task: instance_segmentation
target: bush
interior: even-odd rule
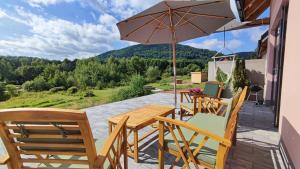
[[[144,88],[144,86],[146,83],[145,79],[141,76],[140,75],[136,75],[132,77],[130,83],[128,87],[121,89],[114,95],[112,97],[112,101],[118,101],[127,99],[135,97],[143,96],[151,93],[151,91]]]
[[[59,87],[56,87],[52,88],[49,90],[51,93],[55,93],[60,91],[64,91],[65,89],[65,87],[63,86]]]
[[[92,92],[94,91],[87,91],[84,96],[85,97],[94,97],[96,95]]]
[[[235,71],[234,69],[233,80],[233,84],[234,90],[237,90],[239,87],[244,88],[245,86],[249,86],[250,84],[250,82],[247,76],[245,65],[245,60],[242,60],[238,59],[237,61],[236,59]]]
[[[5,92],[5,83],[1,82],[0,83],[0,101],[4,101],[9,99],[9,97]]]
[[[74,94],[78,92],[78,88],[74,86],[72,87],[71,87],[67,90],[69,94]]]
[[[49,90],[50,85],[48,84],[42,76],[40,76],[36,78],[32,81],[28,81],[26,82],[22,85],[24,89],[24,90],[29,91],[33,91],[37,92],[38,91],[42,91]]]
[[[216,76],[216,80],[220,82],[224,82],[223,83],[227,81],[228,77],[229,76],[225,73],[218,67],[217,69]]]
[[[17,88],[15,85],[6,85],[6,89],[8,93],[8,94],[10,97],[14,97],[19,95]]]
[[[161,72],[160,71],[158,67],[149,67],[146,72],[146,77],[148,82],[156,82],[154,81],[159,80]]]

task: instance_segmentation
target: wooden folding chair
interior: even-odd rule
[[[247,87],[245,87],[240,95],[236,104],[233,109],[229,106],[226,113],[230,116],[220,116],[213,114],[209,114],[199,113],[186,122],[179,121],[164,117],[155,117],[159,122],[159,168],[164,169],[164,151],[168,152],[176,157],[174,164],[183,159],[184,165],[181,167],[189,169],[191,164],[197,169],[201,166],[211,169],[222,169],[224,168],[228,153],[232,144],[236,130],[238,118],[238,114],[243,104],[247,91]],[[224,104],[224,106],[229,105],[233,105],[233,98],[229,104]],[[169,132],[166,136],[164,131],[168,131]]]
[[[127,169],[126,124],[128,117],[124,117],[105,141],[103,138],[95,141],[85,112],[73,110],[55,109],[49,109],[31,108],[29,109],[14,109],[0,110],[0,135],[8,154],[0,160],[0,164],[6,164],[9,169],[47,169],[51,168],[64,169],[87,168],[87,169],[110,168],[123,168]],[[121,156],[124,156],[123,166],[121,162]],[[99,151],[95,147],[103,147]]]
[[[222,82],[214,81],[208,81],[210,82],[206,82],[205,87],[202,94],[198,95],[200,94],[193,93],[189,91],[181,91],[180,94],[181,98],[180,99],[181,103],[180,104],[180,119],[183,120],[181,119],[185,116],[193,116],[198,112],[197,102],[198,98],[209,98],[213,100],[218,99],[221,97],[221,94],[224,88],[224,84]],[[184,99],[186,100],[184,103]]]

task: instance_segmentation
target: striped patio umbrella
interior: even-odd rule
[[[177,43],[195,38],[209,35],[235,18],[235,17],[231,10],[229,0],[198,0],[200,1],[192,0],[165,0],[149,8],[142,12],[120,22],[117,25],[119,29],[121,40],[125,40],[137,42],[143,44],[172,44],[173,60],[174,85],[175,107],[177,103],[176,88],[176,43]]]

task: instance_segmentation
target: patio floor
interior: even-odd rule
[[[273,127],[273,120],[274,116],[270,107],[262,106],[257,106],[251,102],[246,102],[240,113],[239,125],[237,139],[237,144],[230,153],[226,168],[239,169],[239,168],[256,169],[281,169],[285,168],[282,161],[278,148],[279,140],[279,135],[276,128]],[[89,119],[92,126],[93,133],[96,138],[102,138],[107,136],[108,127],[107,122],[108,117],[140,107],[147,104],[155,104],[172,105],[174,95],[166,93],[159,93],[151,95],[132,99],[124,101],[93,107],[85,109],[88,114]],[[141,144],[148,145],[142,148],[141,149],[139,155],[140,163],[135,163],[133,159],[129,157],[129,168],[137,168],[141,169],[152,168],[157,168],[158,164],[157,153],[158,148],[156,140],[150,139],[144,140]],[[171,155],[166,154],[166,168],[168,168],[174,159]],[[142,132],[148,131],[145,128]]]
[[[269,107],[261,106],[255,106],[255,104],[247,101],[240,113],[240,117],[237,138],[237,145],[231,149],[227,163],[226,168],[235,169],[245,168],[248,169],[281,169],[285,168],[280,155],[278,146],[279,142],[279,135],[277,131],[273,126],[273,113]],[[147,104],[152,104],[173,105],[173,95],[168,93],[158,93],[155,94],[114,103],[97,106],[84,109],[87,112],[91,127],[95,138],[106,138],[108,134],[108,126],[107,119],[112,116],[140,107]],[[157,138],[155,135],[150,139],[143,140],[139,155],[140,163],[135,163],[133,159],[129,157],[129,168],[132,169],[136,168],[143,169],[151,168],[156,169],[158,166],[157,151],[158,153]],[[165,168],[169,168],[175,157],[166,154]],[[142,132],[146,132],[148,128],[142,130]],[[0,169],[7,168],[0,165]],[[1,154],[4,150],[0,148]]]

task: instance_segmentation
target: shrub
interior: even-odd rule
[[[96,95],[92,92],[94,91],[87,91],[84,96],[85,97],[94,97]]]
[[[60,91],[64,91],[65,89],[65,87],[63,86],[59,86],[61,87],[56,87],[52,88],[49,90],[51,93],[55,93]]]
[[[132,77],[130,83],[128,87],[121,89],[114,95],[112,97],[112,101],[118,101],[127,99],[140,96],[143,96],[151,93],[151,91],[147,89],[144,88],[144,86],[146,83],[145,79],[141,76],[140,75],[136,75]]]
[[[0,101],[4,101],[9,99],[9,97],[5,92],[5,83],[1,82],[0,83]]]
[[[149,67],[146,72],[146,77],[148,82],[154,82],[160,78],[160,75],[161,73],[158,67]]]
[[[42,76],[40,76],[36,78],[32,81],[28,81],[23,84],[23,86],[24,90],[29,91],[43,91],[48,90],[50,85],[48,84]]]
[[[228,78],[228,75],[225,73],[218,67],[217,70],[216,76],[216,80],[220,82],[226,82]]]
[[[69,94],[74,94],[78,92],[78,88],[74,86],[72,87],[71,87],[67,90]]]
[[[6,85],[6,89],[7,91],[9,96],[12,97],[18,96],[18,94],[19,94],[16,86],[14,85]]]
[[[237,61],[236,59],[235,71],[234,69],[233,80],[233,84],[234,90],[237,90],[239,87],[244,88],[246,86],[250,85],[250,82],[247,76],[245,65],[245,60],[242,60],[238,59]]]

